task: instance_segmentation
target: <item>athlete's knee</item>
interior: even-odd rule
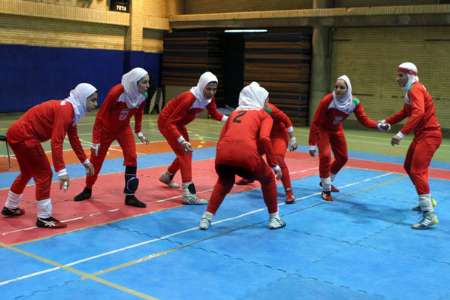
[[[127,166],[125,170],[125,184],[124,193],[126,194],[130,194],[130,195],[134,194],[137,189],[139,184],[139,180],[136,175],[137,171],[137,167],[135,166]]]
[[[338,156],[337,155],[336,160],[338,164],[343,166],[344,165],[346,164],[348,160],[348,156],[346,155],[344,156]]]

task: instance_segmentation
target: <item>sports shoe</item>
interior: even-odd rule
[[[184,183],[183,186],[183,194],[182,196],[183,204],[190,205],[203,205],[208,204],[208,201],[204,199],[198,198],[197,199],[196,190],[194,183],[190,182],[191,183]]]
[[[296,199],[292,192],[293,191],[287,191],[286,194],[286,198],[285,203],[288,204],[294,204]]]
[[[433,212],[424,212],[423,215],[422,219],[417,223],[412,225],[411,226],[412,229],[419,229],[417,230],[428,229],[432,227],[432,226],[439,223],[439,221],[436,214]]]
[[[208,230],[210,226],[212,221],[212,217],[207,216],[209,215],[203,214],[199,224],[199,229],[202,230]]]
[[[63,228],[67,227],[67,224],[63,223],[60,221],[52,217],[46,218],[40,218],[38,217],[36,222],[36,226],[40,228],[45,228],[54,229]]]
[[[91,198],[92,193],[92,189],[87,187],[85,187],[82,192],[77,195],[74,197],[74,201],[83,201]]]
[[[183,203],[183,204],[188,205],[204,205],[208,204],[208,200],[204,199],[198,198],[196,194],[186,193],[184,193],[182,197]]]
[[[146,206],[147,205],[143,202],[139,200],[134,196],[136,195],[126,195],[125,200],[125,204],[129,206],[132,206],[140,208],[145,208]]]
[[[160,176],[159,181],[161,182],[168,186],[169,188],[173,189],[177,189],[181,186],[179,185],[173,181],[173,175],[169,175],[171,174],[167,172],[165,172]]]
[[[340,190],[333,185],[331,185],[331,192],[340,192]],[[319,183],[320,187],[322,187],[322,183],[321,182]]]
[[[323,200],[328,201],[333,201],[331,194],[331,191],[322,191],[321,196]]]
[[[254,180],[247,179],[243,178],[242,178],[236,182],[236,185],[247,185],[254,182]]]
[[[278,216],[273,216],[275,217],[270,217],[269,220],[268,225],[269,229],[278,229],[282,228],[286,226],[286,223]]]
[[[421,205],[418,205],[414,207],[413,206],[412,210],[418,212],[422,212],[422,210],[420,206]],[[437,199],[436,201],[433,197],[431,200],[433,208],[437,206],[438,202],[437,204]]]
[[[17,217],[23,215],[25,212],[25,210],[21,208],[16,208],[10,209],[12,208],[3,207],[2,211],[2,215],[5,217]]]

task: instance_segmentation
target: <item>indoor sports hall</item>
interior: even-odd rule
[[[0,204],[0,299],[344,299],[413,299],[450,300],[450,47],[450,0],[274,0],[0,0]],[[220,122],[209,116],[207,110],[196,112],[187,127],[188,138],[178,141],[187,153],[186,141],[192,149],[192,179],[195,197],[210,200],[220,179],[216,160],[226,127],[240,121],[242,89],[257,81],[268,93],[268,101],[284,112],[293,123],[293,133],[289,132],[289,148],[284,157],[296,201],[286,202],[286,191],[266,153],[265,158],[275,175],[280,226],[270,231],[270,218],[260,183],[235,184],[203,231],[198,227],[210,205],[186,205],[185,175],[175,172],[172,182],[182,186],[172,189],[159,180],[177,156],[164,130],[158,120],[165,110],[183,92],[193,93],[201,75],[209,70],[218,78],[213,100],[220,115],[229,116]],[[49,160],[52,172],[50,194],[52,214],[65,228],[42,228],[36,224],[41,212],[38,183],[31,179],[22,192],[20,206],[11,207],[14,182],[24,171],[23,162],[37,154],[31,151],[17,154],[17,139],[11,128],[24,121],[27,111],[51,99],[69,103],[78,83],[91,83],[98,97],[96,110],[83,112],[78,120],[74,103],[73,124],[86,157],[93,161],[99,115],[114,85],[123,84],[123,95],[129,93],[123,77],[138,66],[148,72],[149,82],[140,107],[144,111],[142,121],[130,118],[137,161],[138,186],[132,192],[146,207],[126,206],[129,168],[122,142],[112,141],[89,199],[74,202],[74,198],[85,188],[87,167],[81,161],[65,131],[61,158],[57,157],[54,134],[42,143],[42,160]],[[345,93],[350,93],[351,113],[329,122],[343,123],[348,159],[338,173],[324,176],[325,130],[321,127],[328,117],[319,108],[340,110],[338,86],[345,83]],[[56,160],[63,159],[69,180],[63,182]],[[365,127],[358,114],[362,110],[375,123]],[[49,121],[51,130],[59,125],[43,118],[30,119],[28,125]],[[391,115],[409,109],[398,123]],[[441,140],[425,139],[432,132],[438,132]],[[267,103],[261,109],[272,120]],[[320,131],[319,140],[314,144],[314,130]],[[414,168],[422,168],[418,180]],[[333,149],[331,159],[340,156]],[[419,160],[429,152],[429,160]],[[135,123],[142,123],[138,134]],[[332,186],[325,178],[332,177]],[[331,104],[322,105],[329,98]]]

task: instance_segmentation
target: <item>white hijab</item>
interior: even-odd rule
[[[235,109],[240,110],[259,110],[264,108],[265,102],[269,95],[268,91],[262,87],[256,82],[252,82],[252,83],[244,87],[241,91],[239,97],[239,106]]]
[[[139,92],[138,87],[138,82],[145,76],[149,74],[145,69],[137,67],[122,76],[121,84],[122,84],[124,88],[124,92],[120,95],[118,101],[126,103],[127,107],[131,109],[139,107],[142,102],[144,102],[147,96],[144,94]]]
[[[198,81],[197,85],[191,88],[190,91],[195,97],[196,99],[193,105],[192,104],[192,108],[199,108],[203,109],[211,102],[212,98],[206,98],[204,94],[204,90],[207,85],[212,82],[214,82],[218,83],[218,79],[217,78],[213,73],[209,72],[204,72],[200,77]]]
[[[410,104],[410,99],[409,101],[408,93],[410,89],[413,84],[414,83],[419,81],[419,79],[417,75],[418,73],[417,66],[416,68],[415,64],[408,62],[407,62],[400,64],[398,67],[398,71],[404,73],[406,73],[408,80],[404,87],[402,87],[402,89],[405,95],[404,98],[405,103]]]
[[[79,83],[75,88],[70,91],[70,96],[64,100],[72,104],[74,111],[74,116],[73,125],[78,124],[79,120],[85,115],[87,107],[87,98],[98,90],[92,85],[88,83]]]
[[[347,86],[347,90],[346,90],[344,95],[340,96],[337,96],[334,89],[333,93],[333,99],[329,106],[329,108],[334,108],[345,113],[350,114],[354,111],[355,107],[355,105],[353,102],[352,90],[352,86],[349,77],[345,75],[343,75],[339,77],[338,76],[337,80],[343,80]]]

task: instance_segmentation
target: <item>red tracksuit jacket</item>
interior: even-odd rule
[[[237,110],[231,114],[223,128],[217,145],[216,164],[222,164],[251,169],[254,169],[256,163],[260,161],[260,155],[258,152],[258,144],[262,147],[268,163],[271,167],[275,166],[270,138],[270,133],[273,125],[273,121],[269,114],[263,110]]]
[[[96,115],[96,118],[93,130],[93,143],[96,144],[100,143],[100,139],[102,132],[103,132],[111,136],[118,134],[130,124],[130,119],[134,114],[135,122],[135,132],[137,133],[141,131],[142,127],[142,121],[145,102],[142,103],[138,108],[130,109],[127,106],[125,102],[118,102],[119,96],[124,92],[124,88],[122,84],[117,84],[111,88]]]
[[[12,125],[9,129],[7,135],[8,142],[12,144],[16,143],[25,142],[28,140],[36,140],[40,142],[44,142],[51,139],[52,158],[54,167],[57,172],[65,168],[65,164],[63,158],[63,141],[67,132],[70,143],[78,158],[82,163],[87,159],[79,140],[77,132],[77,128],[73,123],[74,112],[71,103],[65,101],[55,100],[49,100],[31,108]]]
[[[183,127],[195,119],[195,117],[204,109],[198,108],[192,108],[193,105],[196,99],[194,95],[189,91],[182,93],[169,101],[168,103],[161,112],[158,119],[158,126],[160,130],[166,132],[170,138],[175,140],[182,135],[178,129]],[[206,107],[209,115],[214,119],[220,121],[222,120],[223,116],[217,109],[214,97]]]
[[[329,93],[321,100],[317,108],[310,126],[309,145],[317,145],[319,138],[319,132],[323,130],[328,131],[334,132],[343,131],[343,121],[350,115],[346,113],[338,110],[334,108],[329,108],[330,103],[333,99],[332,93]],[[365,112],[363,107],[359,100],[354,99],[357,103],[354,111],[355,115],[360,123],[369,128],[376,128],[377,122],[369,118]]]
[[[385,119],[386,122],[390,124],[395,124],[407,117],[410,117],[400,131],[405,135],[406,135],[413,131],[416,137],[420,136],[424,131],[441,130],[441,128],[435,113],[435,107],[431,96],[424,85],[419,82],[415,82],[412,86],[408,93],[410,105],[405,103],[402,110]]]
[[[273,125],[271,133],[271,137],[282,137],[287,139],[288,138],[287,129],[293,126],[292,122],[288,116],[281,110],[273,104],[272,103],[268,103],[268,108],[270,109],[269,113],[273,119]]]

